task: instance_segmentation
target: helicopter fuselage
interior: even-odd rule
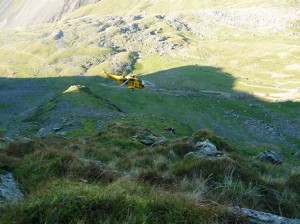
[[[141,89],[145,87],[146,86],[144,82],[135,76],[133,75],[122,76],[110,74],[105,73],[107,77],[113,79],[118,83],[122,85],[124,85],[124,84],[129,88],[136,88]]]

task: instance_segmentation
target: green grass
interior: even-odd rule
[[[204,130],[195,133],[189,137],[166,140],[164,144],[153,147],[144,146],[139,141],[150,134],[152,130],[117,122],[112,122],[96,135],[91,136],[67,139],[48,137],[41,139],[34,139],[28,150],[15,141],[0,155],[1,172],[13,171],[26,198],[23,204],[13,207],[1,207],[1,223],[7,223],[9,219],[19,223],[38,222],[71,222],[92,223],[115,222],[178,223],[185,222],[189,223],[206,222],[231,222],[240,218],[226,210],[226,206],[233,205],[266,211],[294,218],[299,218],[298,210],[300,197],[297,188],[298,173],[289,174],[290,167],[284,164],[279,166],[259,162],[244,153],[210,131]],[[210,139],[224,155],[216,159],[204,158],[182,158],[187,152],[195,150],[191,144],[204,139]]]
[[[183,85],[189,88],[198,88],[227,90],[228,88],[249,93],[263,94],[264,98],[274,98],[276,93],[285,93],[290,89],[297,89],[298,73],[287,68],[291,65],[297,65],[297,57],[293,57],[299,52],[295,39],[282,33],[275,36],[267,33],[254,35],[248,32],[222,26],[216,26],[210,34],[201,39],[197,35],[184,31],[177,31],[169,26],[164,22],[153,22],[150,18],[146,17],[137,23],[149,25],[149,30],[163,29],[159,35],[171,37],[169,42],[180,44],[184,35],[190,39],[190,45],[184,46],[184,53],[176,52],[167,52],[162,56],[147,52],[152,48],[156,48],[152,40],[146,45],[124,42],[122,48],[128,48],[128,52],[133,51],[141,52],[142,57],[135,66],[134,74],[143,73],[147,74],[176,67],[199,64],[206,66],[222,68],[224,73],[228,73],[235,78],[230,87],[221,84],[226,82],[226,77],[219,76],[217,82],[212,86],[207,84],[205,79],[198,83],[202,86],[194,86],[196,75],[200,72],[193,70],[186,70],[181,72],[190,74],[192,80],[185,78]],[[97,63],[88,68],[87,74],[94,75],[98,74],[103,70],[116,70],[112,64],[114,60],[121,62],[129,61],[120,54],[112,54],[111,49],[98,47],[99,38],[95,24],[85,24],[76,19],[68,22],[71,26],[61,23],[64,31],[66,46],[58,49],[57,43],[51,38],[40,38],[44,34],[52,34],[58,31],[56,25],[48,25],[37,28],[33,27],[29,29],[19,29],[17,33],[12,30],[3,33],[3,40],[7,36],[14,34],[14,43],[4,44],[0,57],[5,68],[18,77],[69,76],[86,73],[81,66],[95,58],[107,57],[109,62]],[[107,10],[110,12],[110,5],[106,2],[99,3],[85,7],[79,10],[87,10],[86,14],[103,13]],[[168,4],[164,1],[149,8],[154,7],[154,11],[165,8]],[[239,7],[249,5],[245,2],[237,3],[231,2],[227,4]],[[193,3],[193,7],[206,7],[208,2]],[[116,28],[114,37],[122,42],[123,38]],[[257,1],[258,5],[266,5],[265,1]],[[280,4],[293,6],[292,2],[285,2]],[[191,7],[191,2],[184,2],[188,5],[186,9]],[[194,21],[192,17],[187,15],[187,20]],[[124,2],[120,8],[127,6],[128,2]],[[217,73],[208,69],[207,73]],[[172,7],[177,8],[178,4],[172,4]],[[137,7],[141,6],[145,3],[139,3]],[[213,7],[219,7],[219,2]],[[295,94],[293,98],[299,100]]]
[[[67,139],[51,137],[36,139],[28,146],[16,141],[0,150],[0,173],[13,172],[25,196],[24,203],[13,207],[5,206],[0,208],[0,223],[119,223],[235,223],[245,221],[227,211],[227,206],[235,205],[269,212],[293,218],[299,218],[299,172],[290,173],[300,162],[291,154],[300,144],[297,138],[287,132],[299,123],[299,96],[295,94],[290,96],[284,94],[299,87],[298,57],[299,50],[297,38],[288,35],[290,31],[298,33],[299,23],[282,33],[255,33],[222,25],[203,27],[207,32],[201,36],[169,26],[167,22],[154,20],[155,16],[170,11],[175,13],[180,10],[185,21],[197,22],[189,10],[197,8],[245,8],[255,5],[259,7],[296,7],[295,1],[282,1],[276,5],[274,1],[257,0],[253,2],[245,1],[192,1],[174,2],[171,6],[164,0],[156,4],[123,1],[118,3],[118,8],[112,8],[115,2],[104,0],[70,14],[66,20],[59,23],[33,27],[5,30],[0,35],[0,77],[11,77],[0,81],[0,87],[15,90],[17,82],[29,81],[43,85],[47,93],[57,95],[53,100],[44,101],[35,109],[30,105],[41,96],[24,95],[29,112],[25,119],[20,111],[11,127],[0,127],[1,131],[18,126],[22,119],[23,135],[35,134],[37,130],[27,130],[25,126],[38,121],[40,126],[47,125],[48,117],[64,116],[70,120],[78,115],[78,124],[73,130],[66,128]],[[126,39],[116,27],[110,27],[107,32],[100,32],[97,22],[101,15],[122,15],[140,14],[140,9],[152,13],[134,22],[146,27],[145,32],[158,31],[157,37],[168,36],[168,44],[180,44],[183,48],[162,52],[154,52],[159,42],[147,38],[143,43]],[[133,92],[126,88],[113,88],[118,85],[112,81],[97,77],[102,70],[124,74],[128,71],[127,64],[132,63],[133,73],[155,84]],[[224,156],[216,159],[200,158],[184,159],[185,154],[196,149],[194,143],[208,139],[214,143]],[[258,161],[253,157],[265,150],[283,151],[283,165],[277,166]],[[167,137],[163,144],[153,147],[148,147],[139,142],[150,134]],[[116,52],[109,48],[100,47],[100,37],[108,34],[108,41],[118,40],[121,48],[128,52]],[[52,36],[60,29],[64,31],[63,47]],[[62,93],[72,85],[88,86],[88,88]],[[93,112],[91,116],[83,116],[75,110],[80,107]],[[274,135],[262,130],[267,125],[274,126],[278,134]],[[251,131],[244,121],[256,122],[257,129]],[[8,103],[2,104],[1,109],[7,111],[15,105]],[[165,132],[164,127],[175,127],[176,134]],[[65,111],[57,111],[56,106],[66,103]],[[116,115],[110,117],[115,121],[107,122],[105,112]],[[130,56],[134,52],[139,52],[139,58],[136,62]],[[80,19],[82,15],[94,21],[89,24]],[[109,123],[97,133],[100,123]],[[120,107],[123,112],[117,111],[115,106]],[[286,126],[287,119],[293,126]],[[268,102],[277,99],[283,102]]]
[[[2,221],[7,224],[13,220],[19,223],[39,222],[54,223],[60,222],[73,223],[104,223],[108,222],[113,223],[139,223],[143,222],[150,223],[190,223],[202,221],[206,222],[211,221],[224,220],[222,221],[238,220],[239,218],[228,212],[220,206],[210,205],[204,207],[196,203],[177,196],[165,193],[157,193],[150,189],[134,182],[123,181],[117,182],[109,186],[93,185],[88,185],[76,182],[64,180],[66,181],[55,181],[47,185],[47,194],[41,190],[35,194],[40,198],[37,202],[33,197],[22,205],[16,208],[18,216],[15,216],[13,210],[9,208],[5,210],[7,212]]]
[[[67,134],[71,137],[78,137],[83,136],[90,135],[94,133],[95,133],[96,129],[96,124],[94,120],[86,118],[83,118],[81,122],[84,125],[81,128],[69,131]]]

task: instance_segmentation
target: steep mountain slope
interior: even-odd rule
[[[249,223],[248,219],[236,211],[246,211],[238,208],[248,208],[299,219],[300,140],[300,3],[294,0],[230,0],[204,1],[192,0],[112,0],[90,1],[67,0],[63,1],[0,0],[1,28],[0,41],[0,223],[239,223]],[[100,74],[104,71],[121,75],[132,73],[150,84],[145,88],[133,91]],[[24,196],[24,202],[12,207],[3,205],[2,189],[7,189],[7,180],[12,182],[14,176]],[[300,221],[288,219],[288,223]],[[262,154],[270,157],[261,159]]]
[[[81,7],[98,1],[96,0],[50,0],[52,1],[44,0],[39,1],[31,0],[0,0],[0,29],[6,27],[12,27],[27,26],[44,23],[55,22],[60,20],[64,15],[69,13]]]
[[[280,165],[262,162],[252,157],[248,157],[238,148],[234,148],[221,138],[206,130],[199,131],[190,136],[174,139],[160,138],[151,130],[118,122],[112,122],[96,135],[69,139],[54,137],[19,139],[0,149],[0,181],[3,176],[12,176],[12,170],[25,196],[23,202],[13,206],[4,206],[0,203],[0,222],[4,224],[14,222],[23,224],[28,223],[168,223],[289,223],[299,224],[300,215],[299,172],[291,173],[289,167],[285,162]],[[195,153],[202,141],[217,146],[218,156],[200,156]],[[251,211],[252,215],[238,213],[240,206],[269,213]],[[158,141],[150,147],[143,144],[147,137]],[[293,219],[287,219],[278,216],[274,217],[270,213],[285,216]],[[211,148],[204,151],[210,152]],[[0,202],[4,199],[0,197]]]
[[[46,122],[22,123],[28,115],[40,105],[66,89],[71,85],[86,85],[99,96],[103,96],[127,112],[131,122],[141,119],[141,124],[153,126],[156,130],[162,130],[160,119],[168,120],[170,126],[176,126],[180,133],[189,133],[203,127],[207,127],[232,140],[249,144],[259,144],[279,150],[279,143],[297,149],[299,132],[299,103],[300,99],[299,84],[299,66],[298,56],[300,52],[299,39],[299,4],[295,1],[282,1],[278,4],[274,1],[255,1],[255,5],[246,1],[179,1],[108,1],[104,0],[99,2],[82,7],[67,15],[57,22],[23,28],[3,30],[0,35],[0,76],[2,77],[0,85],[2,131],[12,136],[29,133],[36,134],[39,129],[49,126]],[[117,89],[111,81],[96,77],[103,71],[121,74],[134,73],[147,75],[144,79],[152,81],[156,85],[134,94],[129,94],[123,89]],[[16,2],[12,2],[5,7],[15,7]],[[65,2],[71,7],[76,1]],[[290,100],[291,103],[274,103]],[[92,99],[91,106],[97,112]],[[35,83],[33,88],[30,83]]]
[[[299,100],[299,74],[298,70],[299,66],[297,55],[300,51],[298,43],[299,39],[299,22],[300,14],[299,5],[294,1],[284,1],[278,4],[267,1],[257,1],[254,9],[248,1],[237,2],[233,1],[226,2],[219,1],[215,3],[192,1],[173,2],[166,0],[162,1],[141,1],[131,2],[127,1],[117,2],[103,1],[83,7],[66,17],[61,22],[51,25],[21,29],[17,31],[4,31],[0,37],[1,54],[0,76],[11,77],[26,77],[69,76],[82,74],[89,75],[98,75],[102,69],[112,72],[125,73],[131,71],[138,73],[148,73],[159,70],[194,64],[219,67],[237,78],[235,82],[235,90],[244,91],[258,96],[275,100]]]

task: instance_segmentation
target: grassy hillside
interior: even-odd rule
[[[36,134],[39,129],[49,127],[58,111],[54,107],[44,115],[48,119],[32,118],[30,124],[22,122],[39,108],[46,107],[53,98],[58,96],[72,85],[86,85],[96,95],[112,102],[124,111],[133,123],[138,113],[145,125],[153,126],[160,124],[156,129],[161,130],[161,123],[157,117],[172,121],[168,125],[177,127],[185,134],[206,127],[236,142],[264,143],[278,142],[271,148],[277,148],[279,142],[287,147],[297,149],[299,133],[299,77],[299,13],[297,1],[283,1],[277,5],[270,1],[257,1],[254,8],[245,1],[218,1],[214,3],[190,1],[175,2],[165,1],[140,1],[130,5],[128,1],[118,2],[120,13],[111,11],[114,4],[108,1],[101,1],[82,8],[58,23],[6,30],[0,34],[0,73],[2,85],[2,108],[3,132],[10,130],[10,136],[21,134]],[[121,74],[135,73],[152,82],[145,90],[132,94],[127,90],[117,88],[111,81],[96,77],[103,71]],[[76,119],[76,123],[83,119],[96,124],[90,127],[99,127],[103,116],[97,115],[97,103],[92,96],[83,103],[90,108],[91,119],[75,104],[68,106],[62,117],[66,119]],[[76,100],[60,97],[63,106],[65,100],[70,102]],[[14,85],[15,77],[23,85]],[[6,113],[17,107],[16,114]],[[267,103],[290,101],[292,103]],[[31,89],[33,83],[39,87]],[[22,95],[23,90],[29,94]],[[75,112],[70,115],[69,110]]]
[[[259,1],[256,8],[247,8],[247,2],[237,6],[232,1],[228,3],[234,6],[230,8],[223,7],[222,2],[217,2],[221,8],[215,8],[203,9],[204,6],[188,1],[170,5],[167,0],[154,3],[143,1],[129,6],[128,2],[122,1],[117,9],[125,13],[111,12],[113,4],[106,0],[80,9],[75,13],[84,13],[65,18],[64,22],[54,24],[2,32],[0,39],[1,43],[1,76],[8,77],[46,77],[84,75],[97,75],[103,70],[120,73],[148,73],[183,66],[194,65],[219,67],[232,75],[235,79],[234,90],[246,92],[261,98],[275,100],[294,100],[299,101],[299,65],[298,61],[299,47],[299,13],[298,6],[290,1],[285,2],[289,7],[266,8],[265,1]],[[166,7],[174,7],[173,13],[169,14]],[[63,36],[58,39],[57,35],[61,29]],[[175,10],[180,5],[180,13]],[[181,7],[185,4],[191,4],[191,6]],[[145,9],[139,11],[144,5]],[[209,4],[202,1],[203,5]]]
[[[298,1],[172,1],[168,0],[154,1],[114,1],[103,0],[74,11],[55,23],[0,30],[0,173],[13,172],[25,196],[24,203],[14,206],[0,206],[0,223],[64,223],[198,223],[246,223],[245,217],[238,215],[232,211],[231,206],[245,207],[299,219],[299,186],[300,114],[300,66],[299,62],[300,48],[300,6]],[[147,82],[147,88],[132,91],[101,75],[102,71],[122,75],[132,73]],[[184,158],[185,154],[195,149],[195,143],[209,138],[221,152],[222,156],[215,158]],[[283,165],[274,165],[261,162],[253,157],[266,150],[275,152],[282,157]],[[149,147],[140,142],[150,135],[164,140],[162,144]],[[20,138],[25,136],[33,139],[27,146]],[[164,128],[174,127],[175,133],[166,132]],[[0,7],[4,8],[4,1],[0,1]]]
[[[1,152],[0,162],[5,165],[1,172],[13,171],[20,184],[21,188],[26,195],[25,203],[11,207],[0,207],[1,215],[0,219],[1,223],[9,223],[13,221],[19,223],[56,223],[60,222],[71,223],[142,223],[196,223],[200,221],[204,223],[246,223],[246,218],[233,213],[229,207],[233,205],[261,210],[294,218],[299,218],[299,193],[297,189],[299,173],[290,174],[289,168],[286,164],[277,166],[262,163],[251,157],[246,157],[240,150],[229,145],[221,138],[205,130],[195,133],[189,137],[167,140],[159,146],[147,147],[139,142],[150,134],[157,135],[148,129],[127,125],[117,122],[113,122],[96,135],[83,138],[68,140],[60,138],[53,138],[35,139],[27,144],[17,140],[10,144],[7,149]],[[213,159],[200,157],[196,158],[182,158],[186,153],[193,149],[193,142],[210,139],[222,153],[220,157]]]

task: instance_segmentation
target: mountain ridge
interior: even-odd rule
[[[0,28],[9,28],[23,26],[28,26],[45,23],[57,22],[65,15],[88,4],[97,2],[97,0],[60,0],[53,0],[49,1],[45,0],[38,1],[30,0],[24,0],[20,1],[16,0],[2,0],[0,3]]]

